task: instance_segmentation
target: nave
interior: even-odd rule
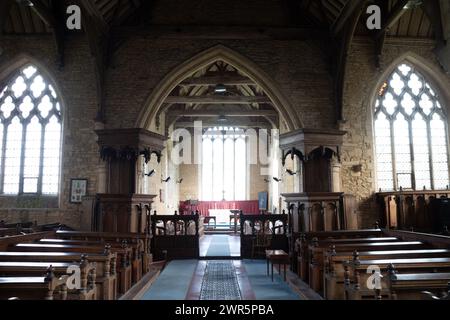
[[[142,300],[297,300],[301,299],[301,294],[284,282],[281,275],[275,273],[273,283],[266,273],[266,263],[262,260],[174,260],[169,263],[149,290],[142,295]]]

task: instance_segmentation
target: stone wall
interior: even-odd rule
[[[17,62],[19,57],[27,56],[31,58],[30,63],[35,63],[45,73],[49,75],[62,100],[63,124],[63,134],[60,196],[51,200],[51,205],[45,204],[37,198],[30,201],[30,197],[1,197],[0,202],[0,219],[12,223],[20,221],[36,221],[40,224],[59,222],[64,223],[76,228],[80,226],[80,215],[81,205],[69,203],[70,183],[70,178],[88,178],[88,195],[96,194],[97,184],[97,166],[99,162],[99,155],[94,130],[94,120],[96,113],[97,104],[94,68],[89,48],[83,36],[75,36],[67,41],[65,66],[61,69],[57,68],[54,40],[51,36],[28,36],[13,37],[3,36],[0,43],[4,51],[0,56],[0,74],[4,74],[12,66]]]
[[[436,77],[440,79],[442,88],[450,88],[450,78],[440,67],[432,51],[433,47],[433,41],[388,40],[385,46],[380,68],[376,68],[373,42],[356,39],[349,54],[346,76],[344,100],[344,118],[346,122],[342,124],[342,129],[348,131],[344,139],[344,146],[342,152],[342,186],[344,192],[356,195],[358,202],[358,218],[360,227],[370,227],[378,219],[377,210],[374,199],[376,188],[373,135],[373,114],[374,107],[373,102],[378,86],[390,69],[393,63],[400,63],[402,57],[411,56],[433,69]],[[355,172],[352,168],[360,164],[363,169],[359,172]],[[450,100],[443,101],[444,105],[450,106]]]
[[[312,128],[336,128],[333,101],[333,81],[328,69],[328,60],[322,51],[312,41],[255,39],[237,40],[188,39],[184,37],[176,39],[154,38],[130,34],[127,39],[113,55],[111,64],[106,73],[106,128],[134,127],[143,108],[147,108],[145,101],[166,74],[191,57],[218,44],[226,46],[251,60],[273,79],[285,97],[289,99],[305,126]],[[71,36],[67,42],[65,66],[59,70],[56,64],[54,44],[51,36],[17,37],[3,37],[0,42],[3,52],[0,56],[0,75],[12,62],[17,55],[26,53],[47,70],[63,98],[64,114],[64,138],[62,156],[61,192],[58,205],[52,208],[15,208],[18,199],[1,200],[0,219],[12,222],[22,220],[36,220],[40,223],[61,222],[76,227],[80,224],[80,205],[69,204],[70,178],[88,178],[88,194],[95,195],[97,188],[97,168],[100,163],[94,130],[94,121],[97,105],[97,99],[93,61],[85,36]],[[347,121],[341,125],[341,129],[347,130],[342,158],[342,183],[343,191],[357,195],[360,227],[370,226],[377,217],[374,207],[373,196],[375,189],[371,108],[370,101],[380,77],[392,61],[407,52],[411,52],[429,62],[436,71],[440,68],[433,58],[431,42],[387,42],[381,68],[375,68],[372,42],[356,39],[349,55],[344,98],[344,116]],[[156,181],[149,192],[155,194],[162,190],[166,199],[171,198],[170,203],[160,201],[154,205],[160,211],[173,210],[178,198],[185,199],[188,195],[197,196],[196,170],[190,166],[180,166],[179,171],[164,161],[156,165],[159,171],[152,181]],[[256,198],[258,191],[266,190],[263,177],[255,175],[259,169],[255,166],[251,171],[252,198]],[[161,176],[183,177],[184,181],[180,186],[173,181],[170,187],[159,182]],[[294,190],[292,177],[285,177],[288,187],[279,186],[281,192]],[[360,173],[352,172],[352,167],[359,164],[363,166]],[[450,82],[448,75],[443,85],[449,87]]]
[[[334,126],[333,98],[332,91],[333,86],[332,79],[328,72],[326,60],[321,50],[311,42],[295,40],[272,40],[262,39],[230,40],[189,39],[183,38],[177,39],[153,38],[136,35],[129,38],[113,56],[111,68],[107,70],[106,96],[107,128],[134,126],[139,121],[138,116],[143,108],[150,108],[145,103],[150,94],[168,73],[184,62],[203,51],[220,44],[229,48],[249,59],[271,77],[280,88],[284,96],[288,98],[301,119],[307,126],[317,128]]]

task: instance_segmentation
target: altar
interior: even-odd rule
[[[190,213],[193,211],[198,211],[201,216],[217,215],[217,211],[212,215],[212,210],[228,210],[226,214],[230,214],[229,210],[238,210],[242,210],[243,214],[250,214],[254,215],[260,213],[258,200],[229,201],[197,201],[189,200],[185,201],[181,201],[179,207],[179,212],[183,214],[184,213]]]

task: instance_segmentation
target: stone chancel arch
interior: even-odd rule
[[[183,63],[169,73],[164,78],[156,87],[148,98],[144,106],[137,119],[136,126],[141,128],[148,129],[154,124],[156,116],[160,110],[164,102],[171,92],[178,84],[198,71],[217,61],[222,61],[230,65],[256,83],[270,100],[274,108],[278,112],[285,131],[291,131],[303,127],[303,124],[296,111],[287,97],[285,97],[278,85],[259,67],[249,59],[234,51],[222,45],[218,45],[196,55]]]

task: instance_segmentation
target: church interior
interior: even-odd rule
[[[0,300],[299,300],[450,300],[450,168],[449,164],[450,86],[450,2],[446,0],[260,0],[235,1],[119,0],[0,0]]]

